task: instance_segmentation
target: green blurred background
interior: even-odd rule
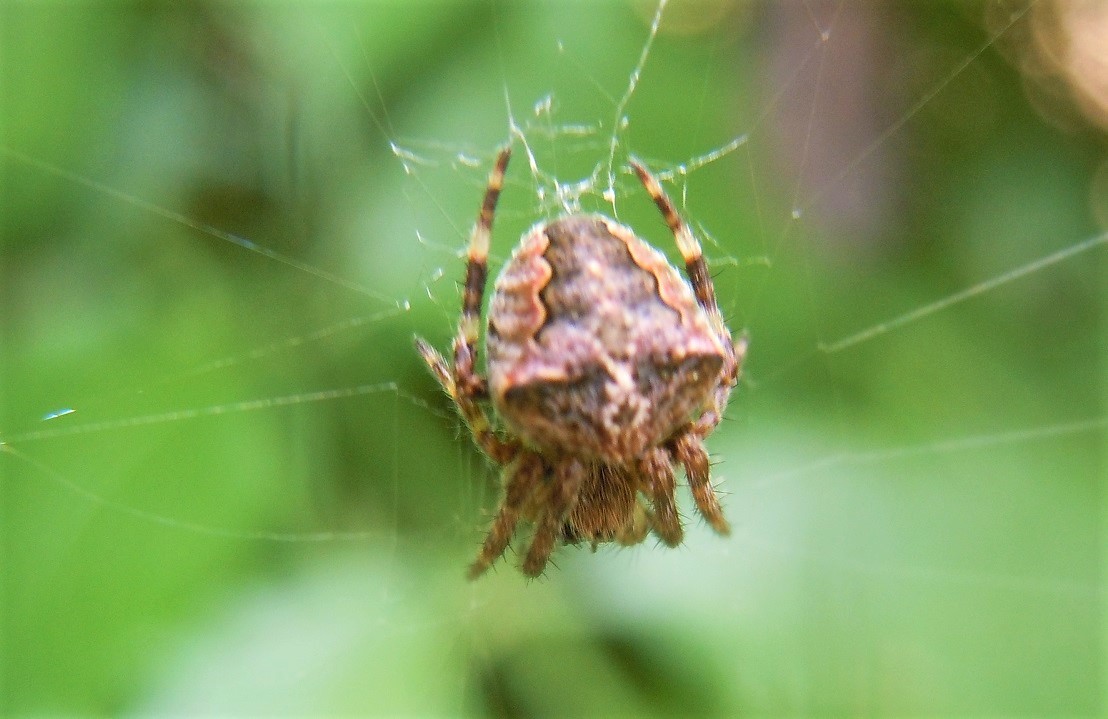
[[[648,37],[655,4],[638,2],[0,3],[0,230],[3,240],[0,496],[0,710],[9,715],[835,715],[1098,714],[1105,710],[1103,547],[1106,403],[1103,245],[1108,213],[1105,135],[1061,74],[1041,71],[1043,37],[1062,36],[1055,4],[980,3],[740,3],[671,1],[620,123],[616,113]],[[582,209],[617,214],[673,256],[672,238],[623,166],[632,153],[675,180],[667,185],[703,238],[730,326],[751,333],[748,373],[711,445],[734,537],[707,532],[681,489],[690,531],[682,548],[562,549],[547,577],[526,582],[510,555],[476,584],[462,579],[498,499],[497,481],[410,347],[415,332],[446,348],[457,314],[462,252],[494,151],[516,128],[514,156],[492,246],[498,265],[527,226],[559,213],[558,189],[579,195]],[[836,342],[1087,240],[1095,246],[1022,278],[839,349]],[[615,208],[602,197],[614,127]],[[584,194],[571,188],[600,167]]]

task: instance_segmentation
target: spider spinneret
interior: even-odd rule
[[[475,370],[480,311],[487,277],[487,259],[494,213],[511,150],[505,147],[498,155],[470,241],[463,300],[451,365],[423,339],[415,340],[420,353],[468,425],[476,445],[503,470],[504,495],[481,550],[469,570],[470,579],[478,577],[504,552],[521,518],[536,525],[521,570],[530,577],[540,575],[557,544],[640,543],[651,531],[669,547],[681,543],[683,531],[675,500],[675,464],[683,465],[697,509],[719,535],[730,533],[710,480],[710,461],[703,442],[715,429],[739,376],[747,345],[745,336],[734,342],[721,314],[701,248],[655,178],[637,160],[630,163],[671,230],[685,262],[687,283],[660,253],[626,227],[603,215],[570,214],[528,230],[496,280],[486,323],[487,379]],[[481,405],[491,401],[501,429]]]

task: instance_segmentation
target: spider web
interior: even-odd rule
[[[481,6],[155,9],[149,17],[87,9],[66,22],[39,10],[0,10],[0,60],[10,105],[0,137],[5,237],[5,398],[1,420],[5,692],[9,713],[141,710],[158,713],[491,713],[615,709],[704,711],[1095,712],[1102,699],[1098,505],[1105,425],[1097,266],[1108,236],[1086,217],[1103,208],[1104,171],[1087,168],[1092,139],[1062,135],[1009,96],[1021,76],[1000,57],[1023,36],[1041,4],[986,4],[916,42],[896,34],[903,7],[865,13],[843,1],[766,7],[661,2],[647,6]],[[493,236],[494,267],[532,223],[578,209],[614,215],[674,257],[671,237],[625,165],[635,155],[657,172],[702,240],[729,325],[753,337],[748,373],[711,445],[735,536],[723,541],[704,529],[684,495],[685,547],[559,552],[551,576],[528,584],[506,562],[477,585],[460,581],[497,497],[495,479],[410,349],[415,332],[446,348],[457,316],[462,253],[496,146],[516,147]],[[28,51],[37,31],[81,20],[93,31]],[[26,87],[28,75],[69,88],[53,105]],[[120,89],[113,52],[142,68]],[[72,90],[85,74],[107,80],[88,98]],[[927,162],[953,145],[965,161]],[[661,676],[674,691],[658,696],[644,688]],[[58,118],[76,124],[64,143]]]

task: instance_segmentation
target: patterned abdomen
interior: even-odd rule
[[[725,353],[688,285],[658,252],[621,225],[600,216],[571,215],[531,230],[497,279],[488,319],[488,368],[491,394],[498,413],[513,430],[537,448],[592,457],[600,461],[620,463],[640,456],[645,449],[665,441],[703,404],[717,384]]]

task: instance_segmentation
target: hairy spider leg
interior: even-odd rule
[[[747,340],[745,336],[735,343],[723,320],[707,265],[700,245],[657,180],[642,163],[632,159],[631,164],[643,185],[655,203],[674,236],[685,263],[686,274],[698,303],[705,312],[725,352],[725,356],[719,382],[709,402],[702,408],[701,415],[687,428],[678,433],[670,443],[674,456],[684,467],[692,494],[699,510],[716,532],[722,535],[730,534],[730,527],[723,514],[710,482],[710,461],[702,441],[719,425],[733,386],[737,381],[747,346]]]
[[[500,151],[493,169],[490,173],[486,190],[478,218],[471,233],[465,279],[463,301],[457,336],[454,343],[455,370],[464,370],[467,377],[474,377],[473,367],[476,355],[475,347],[478,339],[481,306],[488,275],[487,261],[496,206],[502,189],[505,172],[511,155],[510,145]],[[482,381],[477,395],[487,391]],[[458,376],[462,378],[463,372],[459,371]]]
[[[578,499],[581,487],[588,470],[583,461],[571,456],[562,458],[554,467],[553,480],[544,488],[548,495],[542,503],[543,508],[541,518],[536,528],[527,554],[522,566],[523,573],[528,576],[535,577],[541,574],[559,538],[566,517],[572,510]]]
[[[667,546],[674,547],[682,543],[683,531],[677,509],[675,497],[675,481],[673,467],[674,458],[665,447],[654,447],[647,452],[639,462],[638,473],[646,482],[644,494],[650,499],[653,507],[651,522],[654,532]]]
[[[675,437],[672,443],[673,451],[678,461],[684,466],[690,490],[700,512],[717,533],[725,536],[730,534],[730,526],[723,514],[718,500],[710,482],[710,461],[702,439],[694,431],[685,431]]]
[[[546,468],[540,457],[532,452],[523,452],[517,461],[504,468],[505,495],[480,551],[466,574],[471,581],[482,575],[494,561],[500,557],[506,549],[518,523],[523,509],[542,486]]]
[[[443,356],[421,337],[415,337],[415,344],[418,351],[444,390],[448,394],[472,433],[476,445],[499,466],[508,463],[523,449],[518,442],[506,440],[498,436],[492,428],[491,422],[472,396],[467,396],[461,393],[455,376]]]
[[[714,394],[712,402],[705,407],[702,416],[693,424],[693,430],[702,438],[711,433],[721,420],[723,410],[726,406],[732,389],[738,379],[748,342],[745,336],[734,342],[724,322],[701,246],[679,214],[657,180],[642,163],[632,159],[630,163],[645,188],[655,203],[674,236],[685,263],[686,273],[698,303],[706,313],[710,322],[726,353],[724,364],[721,370],[721,380]]]
[[[511,152],[510,146],[500,151],[490,176],[481,209],[470,238],[462,307],[457,334],[453,343],[454,361],[452,370],[441,355],[423,339],[416,337],[416,347],[433,374],[456,405],[470,429],[476,444],[495,462],[502,465],[510,461],[522,448],[518,442],[504,440],[497,435],[489,418],[477,403],[487,395],[487,382],[475,370],[480,311],[487,278],[487,260],[495,208],[503,185],[503,179]]]

